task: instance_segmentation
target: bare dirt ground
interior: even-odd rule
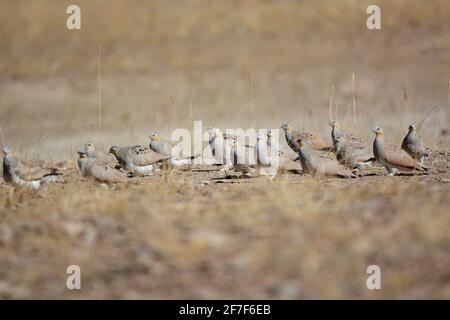
[[[378,1],[382,11],[382,31],[369,31],[366,27],[366,8],[371,1],[352,0],[286,1],[155,1],[78,1],[82,11],[82,30],[69,32],[65,27],[67,2],[58,0],[24,1],[0,1],[0,122],[3,144],[11,145],[23,159],[76,160],[76,152],[87,140],[106,151],[112,144],[148,144],[148,134],[154,130],[168,137],[174,128],[192,129],[193,120],[202,120],[204,125],[225,128],[277,128],[285,121],[326,138],[330,137],[329,117],[337,117],[347,131],[357,134],[371,144],[373,126],[383,126],[388,143],[400,144],[410,122],[417,122],[431,108],[439,106],[419,131],[426,147],[434,150],[427,161],[434,167],[431,175],[388,177],[382,167],[359,179],[315,179],[302,175],[285,174],[272,181],[262,178],[220,181],[223,173],[180,170],[143,179],[140,184],[107,187],[81,179],[75,170],[64,185],[50,186],[38,192],[20,192],[0,181],[0,298],[414,298],[450,298],[450,88],[450,6],[448,0],[421,1],[417,0]],[[81,266],[82,291],[66,290],[66,267],[73,264]],[[366,289],[366,267],[373,264],[381,266],[382,290]],[[102,127],[99,126],[97,48],[101,48]]]

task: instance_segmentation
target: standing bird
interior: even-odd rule
[[[87,152],[81,151],[78,152],[79,155],[78,164],[81,172],[84,177],[91,177],[100,182],[105,183],[122,183],[129,182],[133,181],[123,172],[116,169],[107,161],[101,160],[97,158],[88,156]]]
[[[420,163],[409,155],[406,151],[402,149],[398,150],[390,148],[385,146],[384,135],[384,131],[379,127],[377,127],[372,130],[376,135],[375,139],[373,143],[373,151],[376,161],[385,167],[388,171],[390,176],[394,176],[399,172],[409,172],[413,171],[426,172],[430,169],[429,168]]]
[[[143,176],[150,175],[154,172],[156,168],[160,167],[163,163],[170,159],[170,157],[160,155],[148,148],[140,145],[134,145],[130,146],[123,146],[125,147],[112,146],[109,151],[114,155],[123,169],[128,171],[135,175],[139,176]]]
[[[365,167],[372,165],[375,160],[372,151],[365,144],[361,146],[356,145],[348,142],[346,137],[338,133],[335,137],[335,147],[336,159],[343,165],[351,169],[355,169],[359,171]]]
[[[259,132],[257,136],[256,152],[257,156],[258,163],[261,167],[260,171],[265,172],[271,172],[274,177],[278,172],[292,172],[299,173],[301,170],[301,166],[299,162],[292,159],[287,155],[283,151],[279,150],[279,146],[274,145],[278,142],[272,141],[272,134],[270,130],[265,130],[265,132]],[[278,153],[274,153],[273,147],[278,147]],[[274,157],[277,157],[278,162],[277,166]]]
[[[179,141],[175,142],[170,140],[168,140],[161,138],[161,136],[156,133],[152,133],[149,135],[150,141],[150,146],[149,144],[150,149],[159,154],[166,156],[171,156],[171,153],[173,148]]]
[[[341,126],[339,122],[336,121],[338,120],[331,120],[330,119],[329,124],[332,128],[331,133],[331,137],[333,144],[334,149],[336,148],[336,144],[337,140],[338,137],[343,136],[349,145],[356,148],[366,148],[367,146],[365,142],[360,138],[357,136],[353,134],[348,134],[343,131]]]
[[[232,143],[231,152],[233,167],[235,171],[242,173],[246,176],[252,177],[258,174],[257,169],[257,162],[253,160],[250,154],[255,152],[255,150],[245,145],[238,142],[237,139],[232,139]]]
[[[285,132],[285,136],[287,144],[297,153],[300,151],[300,146],[297,140],[301,139],[305,142],[311,145],[312,149],[322,151],[331,150],[331,145],[321,138],[317,136],[312,133],[306,132],[301,133],[293,129],[291,125],[285,122],[280,126]]]
[[[419,161],[420,164],[424,164],[424,159],[426,155],[424,148],[423,148],[421,140],[417,133],[415,124],[410,124],[409,127],[408,133],[403,140],[401,146],[401,148],[405,151],[413,158],[418,161]]]
[[[349,169],[342,165],[335,159],[325,157],[313,150],[310,145],[301,139],[297,141],[299,145],[299,152],[300,160],[302,167],[303,171],[313,176],[334,176],[344,178],[348,178],[357,177]]]
[[[87,156],[91,158],[95,158],[99,160],[104,161],[113,166],[116,166],[118,163],[116,159],[112,154],[101,151],[96,149],[94,144],[90,142],[86,142],[84,146],[82,152],[84,152]]]
[[[149,148],[156,153],[162,156],[166,156],[170,157],[170,163],[174,166],[186,165],[191,164],[193,159],[200,157],[200,154],[192,156],[178,156],[172,155],[173,148],[182,141],[176,141],[176,142],[169,140],[164,139],[160,137],[157,133],[152,133],[149,135],[150,141]]]
[[[48,183],[65,182],[60,172],[59,174],[57,168],[29,167],[25,166],[17,156],[16,157],[9,146],[5,146],[2,148],[3,156],[3,177],[5,181],[14,185],[37,190],[44,184]]]
[[[216,162],[216,164],[229,166],[233,164],[232,157],[233,157],[232,152],[232,147],[235,140],[236,142],[236,137],[232,136],[225,135],[220,129],[216,128],[211,128],[211,127],[206,130],[209,134],[208,142],[211,148],[212,154]]]

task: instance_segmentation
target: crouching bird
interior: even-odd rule
[[[78,152],[79,156],[78,163],[79,168],[83,177],[87,177],[92,178],[97,181],[102,183],[109,184],[118,183],[137,182],[136,178],[132,178],[122,171],[119,170],[112,166],[108,159],[101,159],[90,156],[83,150]]]
[[[61,173],[58,168],[46,168],[39,166],[28,166],[15,155],[9,146],[5,146],[2,148],[3,156],[3,177],[5,181],[12,184],[12,185],[37,190],[42,186],[49,183],[64,183],[65,181]]]
[[[299,146],[299,155],[301,164],[304,172],[313,176],[332,176],[344,178],[356,178],[356,175],[349,169],[343,165],[342,165],[334,158],[330,158],[323,155],[312,149],[312,148],[307,142],[300,138],[297,142]]]
[[[383,128],[377,127],[372,130],[376,136],[373,143],[373,151],[376,161],[385,167],[388,171],[390,176],[393,176],[400,172],[415,172],[413,171],[424,173],[428,172],[430,168],[422,164],[418,161],[409,155],[405,150],[401,149],[396,149],[390,148],[385,145],[384,137],[384,133]]]

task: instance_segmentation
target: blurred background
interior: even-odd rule
[[[448,147],[449,121],[448,83],[450,72],[450,4],[448,0],[421,1],[417,0],[376,1],[381,8],[382,30],[371,31],[366,28],[366,7],[374,1],[349,0],[337,1],[268,0],[224,1],[179,0],[75,1],[81,8],[81,30],[67,30],[66,25],[66,9],[73,1],[46,0],[34,1],[1,0],[0,5],[0,120],[5,143],[13,145],[25,155],[55,158],[75,157],[74,151],[88,139],[105,148],[112,144],[135,142],[146,143],[149,131],[158,131],[164,135],[179,127],[189,128],[193,120],[204,120],[204,126],[231,127],[278,127],[284,121],[290,121],[294,126],[329,136],[328,118],[337,117],[347,130],[358,133],[371,142],[372,136],[370,130],[374,125],[383,126],[390,141],[399,144],[410,122],[418,122],[422,115],[436,105],[440,106],[425,123],[421,133],[427,146],[443,148]],[[102,123],[100,129],[98,117],[98,51],[99,46],[101,51]],[[353,73],[355,78],[356,122],[353,116]]]

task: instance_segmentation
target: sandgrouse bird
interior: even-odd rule
[[[274,166],[274,157],[278,157],[278,166],[277,171],[284,172],[292,172],[299,173],[301,170],[301,166],[300,162],[293,159],[287,154],[282,150],[280,150],[280,146],[278,142],[273,140],[272,132],[270,130],[266,130],[261,132],[259,132],[257,136],[257,143],[256,148],[258,163],[262,166]],[[278,150],[278,153],[273,153],[274,150]]]
[[[284,131],[287,144],[297,153],[300,151],[300,146],[298,141],[300,138],[304,142],[309,144],[313,150],[318,150],[323,151],[331,149],[331,145],[321,138],[309,132],[303,132],[301,133],[293,129],[291,125],[285,122],[280,126]]]
[[[41,188],[42,185],[49,183],[61,183],[65,182],[58,168],[44,168],[40,166],[30,167],[23,163],[13,152],[9,146],[5,146],[2,148],[3,156],[3,177],[6,182],[13,184],[13,185],[37,190]]]
[[[229,166],[233,164],[232,157],[232,148],[233,144],[236,139],[235,137],[226,135],[221,130],[217,128],[213,128],[209,127],[207,130],[208,134],[209,134],[208,141],[211,148],[212,156],[214,157],[216,164],[223,165],[227,165]]]
[[[90,156],[83,150],[78,152],[79,156],[78,163],[79,168],[81,172],[84,177],[91,177],[98,181],[102,183],[109,183],[107,184],[116,183],[135,182],[123,172],[118,170],[114,167],[110,165],[112,164],[107,160],[103,160]]]
[[[255,155],[255,149],[249,147],[244,144],[239,143],[237,139],[232,139],[231,144],[231,154],[233,166],[234,170],[238,172],[242,173],[246,176],[253,176],[258,175],[257,167],[257,163]]]
[[[166,156],[170,157],[170,161],[171,165],[176,166],[186,165],[191,164],[193,159],[200,157],[200,154],[192,156],[181,156],[173,155],[174,147],[182,141],[175,141],[167,140],[162,138],[156,133],[152,133],[149,135],[150,141],[149,148],[153,151],[162,156]]]
[[[331,120],[330,119],[329,124],[332,128],[331,133],[331,137],[333,144],[334,149],[336,148],[336,144],[338,136],[339,137],[344,136],[345,140],[346,140],[347,144],[354,148],[367,148],[366,144],[362,139],[357,136],[353,134],[349,134],[344,132],[340,124],[337,120]]]
[[[313,176],[334,176],[344,178],[349,178],[356,177],[348,168],[340,164],[336,159],[330,158],[325,157],[312,148],[310,145],[301,139],[297,140],[299,147],[299,153],[301,165],[304,172]]]
[[[348,142],[346,137],[338,133],[335,137],[335,145],[334,150],[336,154],[336,159],[342,164],[351,169],[360,170],[368,166],[372,165],[375,159],[371,150],[364,144],[352,144]]]
[[[400,172],[409,172],[414,171],[423,172],[427,172],[429,168],[420,163],[409,155],[404,149],[397,150],[385,146],[384,136],[384,132],[381,127],[377,127],[372,130],[376,135],[375,139],[373,143],[373,151],[376,161],[378,162],[386,168],[391,176],[395,175]]]
[[[99,160],[103,161],[109,164],[110,165],[115,166],[118,164],[117,160],[114,155],[110,153],[106,153],[102,151],[96,149],[95,145],[90,142],[86,142],[82,150],[89,158],[95,158]]]
[[[413,158],[417,160],[420,164],[424,164],[424,159],[426,155],[426,153],[422,145],[421,139],[418,135],[416,130],[416,126],[412,123],[409,127],[408,133],[403,140],[401,146],[401,148],[405,151]]]
[[[150,149],[159,154],[166,156],[171,156],[173,147],[180,142],[178,141],[174,142],[174,141],[163,139],[159,134],[155,133],[151,133],[149,136],[150,140],[150,146],[149,144]]]
[[[123,169],[128,171],[137,176],[145,176],[150,175],[165,162],[171,157],[160,155],[147,147],[139,145],[133,145],[131,146],[123,146],[125,147],[112,146],[109,151],[114,155]]]

